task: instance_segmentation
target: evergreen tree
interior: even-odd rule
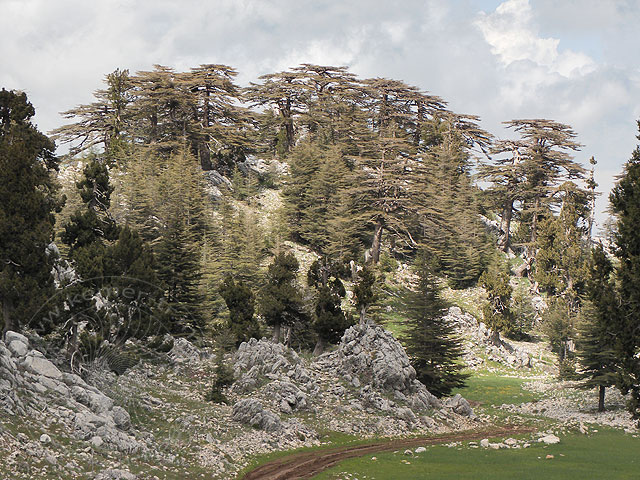
[[[317,260],[311,265],[307,275],[308,286],[316,288],[315,309],[312,327],[318,338],[314,350],[314,355],[322,354],[326,345],[338,342],[345,330],[353,324],[352,318],[346,316],[341,307],[341,302],[346,293],[343,283],[338,277],[339,265],[330,263],[325,256],[324,261]]]
[[[514,337],[519,334],[517,327],[515,323],[515,319],[510,307],[513,290],[510,284],[510,278],[508,265],[500,269],[500,264],[494,264],[486,271],[481,275],[478,283],[486,290],[488,299],[482,309],[485,323],[495,332],[501,333],[507,336]]]
[[[464,382],[468,375],[462,373],[463,366],[460,362],[463,352],[461,341],[454,334],[454,327],[444,319],[446,305],[441,298],[432,267],[428,262],[424,253],[418,256],[414,267],[418,278],[417,283],[412,291],[407,292],[405,303],[408,320],[408,329],[405,340],[407,347],[407,352],[417,373],[417,379],[423,383],[431,393],[437,396],[446,396],[454,389],[464,386]]]
[[[615,255],[620,262],[617,270],[618,286],[618,296],[620,303],[620,315],[618,315],[615,329],[618,341],[618,353],[620,360],[621,374],[617,384],[624,394],[631,393],[629,408],[635,417],[640,417],[640,332],[640,145],[633,152],[609,197],[613,213],[616,219],[616,230],[614,235]],[[638,126],[640,130],[640,120]]]
[[[353,288],[354,299],[359,316],[359,324],[362,325],[367,323],[367,310],[377,301],[378,295],[376,289],[376,284],[377,280],[373,269],[366,265],[358,272]]]
[[[202,307],[203,298],[200,289],[201,271],[199,247],[195,240],[190,226],[186,224],[182,218],[175,218],[166,225],[154,249],[158,265],[157,272],[164,290],[164,298],[166,302],[166,309],[162,318],[163,325],[170,333],[191,334],[199,333],[204,326]]]
[[[618,377],[618,361],[616,349],[617,341],[615,331],[615,322],[619,314],[615,288],[611,278],[613,268],[600,243],[593,249],[589,275],[586,288],[589,301],[585,302],[582,309],[584,320],[579,330],[578,354],[583,371],[581,376],[584,380],[583,384],[585,388],[598,387],[598,411],[605,411],[605,388],[615,385]]]
[[[574,140],[576,135],[570,126],[546,119],[526,119],[504,122],[506,126],[519,133],[524,147],[519,149],[520,160],[518,174],[522,174],[523,182],[518,188],[521,193],[522,209],[520,216],[527,226],[529,238],[524,240],[531,247],[529,253],[531,258],[535,260],[537,253],[535,246],[538,233],[538,223],[543,217],[558,200],[553,194],[556,188],[567,180],[580,179],[584,178],[585,169],[573,159],[569,152],[578,150],[581,146]]]
[[[219,289],[220,294],[223,298],[229,311],[228,329],[234,336],[236,340],[236,346],[253,338],[261,339],[261,332],[257,321],[254,316],[255,308],[255,296],[248,286],[241,279],[236,283],[231,275],[227,274],[222,284]]]
[[[83,207],[72,214],[70,220],[64,227],[62,239],[70,248],[72,256],[76,250],[90,245],[97,242],[102,243],[115,240],[120,232],[109,210],[111,205],[111,195],[114,189],[110,182],[109,171],[104,161],[92,155],[83,170],[83,178],[76,185],[83,203]]]
[[[51,274],[54,257],[46,254],[46,248],[53,239],[54,211],[59,210],[61,203],[57,196],[57,186],[51,173],[57,169],[57,159],[54,155],[55,145],[30,122],[36,112],[24,94],[2,89],[0,97],[0,302],[3,331],[12,330],[19,331],[24,323],[30,319],[45,302],[52,292],[53,282]]]
[[[570,302],[565,297],[553,297],[548,309],[544,312],[542,328],[543,332],[547,335],[552,351],[558,356],[559,368],[559,377],[562,379],[571,379],[575,377],[575,353],[571,347],[576,335],[575,329],[578,312]]]
[[[553,215],[550,211],[541,216],[535,248],[538,252],[533,274],[533,278],[539,285],[541,289],[553,295],[564,295],[570,302],[579,303],[579,296],[583,293],[588,259],[588,220],[590,216],[587,193],[571,182],[565,182],[557,191],[558,196],[562,198],[562,202],[558,215]]]
[[[280,339],[282,326],[290,327],[305,317],[302,296],[296,280],[296,274],[299,268],[299,264],[293,253],[280,252],[275,257],[273,261],[268,267],[266,279],[266,283],[263,288],[260,303],[260,310],[267,324],[273,328],[273,334],[272,341],[278,343]]]

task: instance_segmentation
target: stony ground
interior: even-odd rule
[[[4,460],[0,468],[0,478],[22,479],[41,478],[133,478],[146,479],[231,478],[259,454],[325,444],[331,436],[376,437],[443,432],[471,428],[479,423],[467,402],[459,396],[443,402],[435,398],[415,378],[415,373],[399,343],[379,326],[354,327],[339,348],[315,360],[302,357],[287,347],[264,340],[246,343],[227,362],[235,367],[236,384],[226,393],[230,404],[214,404],[204,400],[214,378],[215,361],[182,339],[177,340],[170,354],[142,362],[118,376],[97,367],[82,378],[64,371],[65,367],[48,360],[28,338],[12,333],[0,344],[0,388],[3,394],[0,404],[0,455]]]

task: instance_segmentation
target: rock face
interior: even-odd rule
[[[529,368],[533,366],[533,361],[527,352],[515,347],[500,337],[499,333],[495,332],[471,315],[467,313],[463,313],[459,307],[454,306],[449,308],[447,315],[445,316],[446,320],[454,324],[463,335],[470,339],[473,344],[483,347],[487,352],[489,359],[516,368]],[[471,355],[464,359],[472,366],[476,359]]]
[[[235,382],[232,390],[240,393],[253,391],[263,383],[283,377],[293,380],[299,384],[309,384],[311,380],[311,374],[302,364],[301,360],[295,351],[288,348],[284,345],[273,343],[265,339],[259,340],[253,338],[246,342],[242,343],[233,357]],[[313,385],[309,385],[312,390]]]
[[[188,362],[196,362],[205,358],[205,354],[185,338],[178,338],[173,341],[173,346],[168,355],[174,361],[179,363]]]
[[[143,445],[126,431],[131,427],[129,415],[123,408],[114,405],[114,401],[96,388],[88,384],[77,375],[62,372],[39,351],[31,349],[29,341],[25,336],[14,332],[7,332],[4,342],[0,341],[0,410],[10,414],[26,416],[40,413],[45,406],[49,418],[68,426],[77,438],[82,440],[98,442],[97,438],[111,447],[123,452],[139,451]],[[43,434],[41,438],[49,439],[49,435]]]
[[[416,373],[403,347],[391,334],[378,325],[355,325],[345,332],[336,351],[324,355],[318,360],[326,368],[335,370],[338,375],[342,376],[355,387],[364,386],[360,392],[365,401],[380,410],[387,410],[391,407],[388,400],[379,394],[392,394],[394,398],[406,402],[413,410],[425,410],[429,408],[441,408],[441,402],[426,389],[416,378]]]
[[[264,409],[261,403],[257,400],[248,398],[237,402],[233,407],[233,419],[241,423],[250,425],[270,433],[282,430],[282,423],[279,417],[274,413],[269,410]]]

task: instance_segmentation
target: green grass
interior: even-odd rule
[[[357,479],[363,480],[434,479],[444,480],[451,479],[462,480],[543,479],[547,480],[562,479],[637,479],[640,475],[640,439],[616,430],[602,430],[598,433],[588,436],[577,434],[562,437],[560,444],[545,446],[536,442],[529,449],[490,450],[465,447],[461,449],[442,446],[427,447],[427,452],[413,456],[404,456],[402,452],[376,454],[377,460],[373,461],[370,456],[348,460],[313,478],[318,480]],[[554,459],[546,459],[546,455],[553,455]]]
[[[459,393],[468,400],[474,402],[478,402],[483,405],[519,404],[533,401],[538,398],[535,394],[524,389],[522,384],[528,381],[527,379],[486,375],[480,376],[476,374],[467,380],[467,387],[456,390],[452,394]]]

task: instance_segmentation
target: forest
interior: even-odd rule
[[[542,333],[558,357],[559,375],[599,389],[603,409],[605,388],[614,387],[629,395],[629,411],[640,416],[640,148],[635,149],[608,197],[612,221],[609,230],[598,237],[593,230],[596,198],[595,159],[586,167],[573,157],[582,148],[572,127],[551,119],[504,119],[512,138],[501,140],[482,128],[480,117],[452,111],[444,99],[398,80],[358,77],[346,68],[307,64],[262,76],[247,87],[237,85],[235,68],[209,63],[182,72],[163,66],[133,74],[122,68],[106,75],[92,102],[62,113],[67,123],[46,135],[31,123],[35,110],[23,92],[2,90],[0,94],[0,295],[3,331],[34,330],[77,371],[99,351],[136,339],[163,350],[165,334],[201,342],[216,341],[219,373],[212,382],[211,401],[223,401],[230,374],[222,355],[252,338],[265,337],[316,356],[331,348],[351,325],[381,322],[384,301],[394,294],[403,326],[402,339],[419,379],[434,394],[441,397],[466,384],[461,342],[443,316],[447,303],[441,291],[482,287],[487,295],[481,309],[486,326],[508,338],[521,339]],[[514,292],[512,278],[526,279],[530,295],[541,295],[549,306],[540,322],[534,321]],[[112,355],[110,368],[119,373],[136,361],[135,355]],[[400,292],[389,289],[390,277],[405,265],[408,269]],[[56,144],[67,146],[69,153],[56,157]]]

